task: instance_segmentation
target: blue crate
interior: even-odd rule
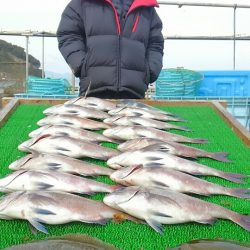
[[[250,71],[201,71],[204,75],[204,79],[202,81],[198,92],[198,96],[218,96],[241,97],[249,97],[250,95]]]
[[[197,93],[199,86],[200,83],[203,78],[202,74],[198,72],[182,68],[177,68],[175,69],[163,69],[160,74],[155,84],[155,94],[154,98],[158,99],[166,97],[175,96],[195,96]]]

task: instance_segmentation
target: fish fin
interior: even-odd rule
[[[78,114],[79,112],[78,111],[71,109],[73,110],[68,110],[67,113],[74,114]]]
[[[49,234],[45,226],[41,224],[37,218],[33,218],[28,220],[31,225],[37,230],[46,234]]]
[[[150,157],[146,157],[146,160],[151,161],[158,161],[163,159],[164,158],[156,157],[152,157],[148,156]]]
[[[59,170],[61,167],[60,168],[61,164],[55,163],[51,162],[53,163],[48,163],[47,165],[50,170]]]
[[[222,178],[223,178],[232,182],[238,183],[242,183],[242,184],[246,183],[242,180],[242,178],[246,178],[247,176],[242,174],[228,173],[223,172],[219,175],[218,176]]]
[[[156,144],[148,146],[144,148],[143,147],[143,151],[158,151],[162,152],[166,153],[164,152],[169,152],[169,150],[168,146],[161,143],[160,144]]]
[[[163,235],[163,231],[162,224],[155,220],[151,218],[149,219],[145,219],[146,221],[154,230],[162,235]]]
[[[237,197],[242,198],[250,199],[250,189],[238,188],[230,188],[230,195]]]
[[[202,224],[206,224],[213,225],[217,220],[217,219],[212,217],[212,218],[201,220],[194,220],[197,222]]]
[[[205,144],[209,142],[207,139],[201,138],[193,138],[195,139],[189,138],[192,139],[188,142],[200,144]]]
[[[67,125],[73,125],[73,123],[68,121],[63,121],[62,124]]]
[[[169,188],[169,185],[168,185],[164,182],[153,180],[151,180],[155,185],[161,187],[165,187]]]
[[[208,157],[218,161],[231,163],[232,161],[231,162],[228,158],[227,160],[228,153],[224,152],[220,152],[216,153],[210,153],[208,156]]]
[[[47,190],[51,188],[52,187],[54,187],[54,185],[48,184],[44,182],[37,182],[36,185],[37,186],[39,190]]]
[[[105,219],[93,220],[94,221],[89,220],[79,219],[79,221],[85,223],[90,223],[88,224],[93,223],[103,225],[108,224],[106,223],[110,220],[109,219]]]
[[[67,152],[72,151],[68,149],[63,147],[56,147],[56,150],[58,150]]]
[[[142,166],[146,167],[161,167],[165,165],[166,164],[153,162],[151,163],[147,163]]]
[[[140,117],[144,115],[138,112],[133,112],[133,113],[136,117]]]
[[[34,208],[33,207],[33,211],[38,214],[45,215],[55,215],[57,214],[51,211],[46,209]]]
[[[250,231],[250,216],[246,215],[242,215],[235,213],[234,214],[231,219],[234,222],[240,226],[248,231]]]

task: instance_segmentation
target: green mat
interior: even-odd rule
[[[230,221],[219,219],[213,226],[194,223],[190,223],[178,225],[164,225],[164,236],[157,233],[147,225],[135,224],[127,221],[120,223],[111,222],[104,226],[80,223],[71,223],[64,225],[53,226],[47,225],[46,226],[51,236],[62,235],[72,233],[83,233],[95,237],[112,244],[121,249],[127,250],[138,249],[164,249],[167,247],[174,247],[188,241],[195,239],[222,239],[235,240],[243,242],[250,242],[250,233]],[[200,163],[219,169],[230,172],[250,174],[250,150],[240,140],[216,113],[211,107],[183,107],[158,107],[164,110],[176,113],[189,122],[177,124],[188,126],[194,132],[186,132],[174,130],[172,132],[195,138],[208,138],[209,144],[195,146],[212,152],[219,151],[225,151],[229,153],[229,159],[235,163],[223,163],[204,158],[199,160]],[[37,128],[36,122],[45,116],[41,113],[49,105],[20,105],[5,125],[4,127],[0,128],[0,176],[4,176],[11,172],[7,167],[12,162],[25,154],[17,150],[17,146],[22,142],[28,139],[28,133]],[[0,220],[0,248],[48,237],[47,235],[39,232],[35,235],[31,233],[27,222],[19,220],[8,221]],[[250,200],[217,195],[212,197],[202,197],[202,199],[213,202],[243,214],[250,214]],[[207,180],[230,187],[250,187],[250,177],[247,181],[247,184],[242,185],[233,183],[216,177],[203,177]],[[108,183],[113,183],[108,177],[98,177],[95,179]],[[104,195],[96,194],[92,199],[102,199]],[[92,162],[105,165],[102,161],[90,160]],[[109,143],[103,143],[104,146],[116,147]]]

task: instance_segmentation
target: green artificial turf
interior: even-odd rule
[[[147,225],[136,224],[132,222],[127,221],[120,223],[111,222],[104,226],[80,223],[71,223],[64,225],[46,226],[51,236],[62,235],[72,233],[82,233],[95,237],[112,244],[121,249],[127,250],[140,249],[164,249],[167,247],[174,247],[194,239],[217,239],[234,240],[244,242],[250,242],[250,233],[232,222],[220,219],[213,225],[204,225],[196,223],[189,223],[178,225],[164,225],[164,233],[163,237]],[[200,106],[202,107],[193,106],[189,107],[158,107],[164,110],[174,112],[189,122],[174,123],[187,126],[193,130],[192,132],[187,132],[171,130],[176,133],[195,138],[207,138],[210,143],[195,146],[212,152],[221,151],[225,151],[229,153],[229,158],[234,163],[225,163],[203,158],[199,160],[200,163],[229,172],[250,174],[250,151],[238,137],[234,133],[230,127],[222,120],[212,108]],[[8,168],[9,164],[25,154],[17,150],[17,146],[22,142],[28,139],[28,133],[37,128],[36,122],[45,116],[41,112],[49,105],[20,105],[4,126],[0,130],[0,176],[4,176],[11,172]],[[0,220],[0,248],[33,240],[43,239],[49,236],[42,233],[32,234],[29,228],[27,221],[15,220],[10,221]],[[250,200],[249,200],[248,200],[219,195],[210,197],[202,197],[202,199],[213,202],[243,214],[250,214]],[[203,177],[207,180],[230,187],[239,187],[250,188],[250,179],[246,179],[247,183],[243,185],[237,184],[215,177]],[[95,179],[109,183],[113,183],[108,177],[98,177]],[[96,194],[92,199],[102,199],[104,195]],[[102,161],[89,160],[98,164],[105,165]],[[104,143],[105,146],[115,146],[108,143]]]

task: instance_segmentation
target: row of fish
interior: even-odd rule
[[[0,180],[0,191],[5,192],[15,192],[2,198],[0,202],[0,217],[6,219],[15,218],[26,219],[40,231],[47,232],[41,223],[54,224],[60,224],[75,221],[98,223],[112,219],[126,219],[135,220],[135,217],[145,221],[158,232],[162,232],[161,224],[182,223],[192,221],[203,223],[211,223],[217,218],[229,219],[246,229],[250,231],[250,220],[248,216],[243,216],[219,206],[192,197],[181,193],[192,193],[205,195],[216,194],[221,194],[250,199],[249,189],[229,188],[214,184],[198,178],[191,175],[208,175],[220,177],[238,183],[243,183],[242,179],[248,177],[241,174],[223,172],[181,157],[195,158],[206,157],[225,162],[230,162],[224,152],[212,153],[182,144],[180,142],[199,143],[206,143],[207,139],[195,139],[163,131],[167,129],[176,129],[190,131],[185,127],[166,123],[166,121],[183,121],[180,117],[173,114],[164,112],[142,103],[124,100],[117,103],[92,97],[72,99],[63,105],[56,105],[44,111],[47,116],[37,123],[42,127],[30,133],[31,139],[18,146],[20,150],[31,153],[11,164],[9,168],[17,171]],[[110,193],[103,199],[104,203],[95,201],[64,192],[92,194],[96,192]],[[110,176],[118,185],[109,185],[74,175],[90,176],[103,175]],[[76,159],[86,157],[107,161],[109,168],[102,167]],[[55,212],[66,206],[66,199],[71,199],[72,209],[67,207],[68,211],[62,211],[66,216],[59,219],[60,212]],[[98,145],[104,141],[120,144],[116,150]],[[27,203],[26,209],[15,204],[15,198]],[[88,130],[98,130],[105,129],[102,135]],[[76,213],[76,217],[67,217],[71,213]],[[93,203],[96,209],[90,210]],[[83,203],[87,204],[83,212]],[[60,199],[64,200],[65,204],[60,203]],[[32,202],[40,199],[40,203]],[[51,200],[51,207],[47,206]],[[197,208],[192,208],[191,203]],[[120,185],[129,186],[124,188]]]

